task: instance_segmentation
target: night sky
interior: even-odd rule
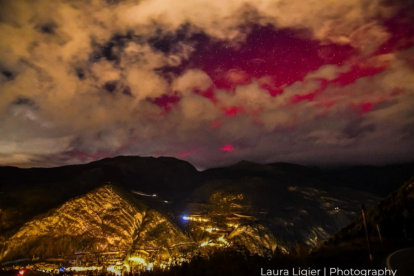
[[[413,161],[414,154],[414,1],[408,0],[184,0],[175,1],[161,0],[43,0],[0,0],[0,164],[24,167],[53,166],[82,163],[120,155],[171,156],[188,161],[199,169],[229,165],[244,159],[264,163],[283,161],[313,165],[339,165],[380,164]]]

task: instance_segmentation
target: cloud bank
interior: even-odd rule
[[[35,0],[1,1],[0,6],[0,146],[0,165],[31,166],[54,166],[87,162],[116,155],[171,156],[187,160],[200,169],[229,164],[245,159],[264,163],[281,161],[320,165],[335,164],[373,164],[412,161],[414,152],[412,141],[414,137],[414,25],[412,1],[330,0],[307,1],[291,0],[184,0],[173,3],[165,0]]]

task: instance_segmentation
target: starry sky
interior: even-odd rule
[[[323,166],[338,165],[383,164],[413,161],[414,151],[414,1],[402,0],[139,0],[0,0],[0,164],[23,167],[48,167],[89,162],[118,155],[171,156],[188,161],[199,169],[230,165],[244,159],[261,163],[286,162]]]

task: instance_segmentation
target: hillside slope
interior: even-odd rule
[[[401,186],[398,190],[391,194],[383,200],[378,202],[371,208],[366,213],[367,224],[370,236],[378,236],[377,224],[381,232],[383,238],[414,238],[414,178],[413,178]],[[340,242],[364,236],[365,232],[362,217],[360,216],[359,218],[336,234],[331,239],[332,242]]]
[[[358,216],[359,207],[362,203],[372,205],[380,199],[375,196],[341,187],[333,187],[306,177],[302,178],[294,176],[283,175],[279,178],[246,177],[235,179],[226,179],[209,181],[195,191],[188,199],[182,214],[190,218],[188,225],[190,231],[195,232],[199,229],[214,229],[208,233],[204,232],[195,236],[195,240],[217,242],[218,238],[223,237],[230,243],[245,247],[250,251],[262,255],[273,252],[277,248],[286,253],[297,244],[313,247],[320,241],[325,239],[350,223]]]
[[[0,253],[0,260],[2,261],[30,256],[36,256],[42,259],[60,256],[65,256],[69,259],[76,252],[129,252],[137,247],[142,250],[156,250],[173,248],[178,245],[191,244],[191,240],[186,236],[171,222],[158,212],[149,208],[142,204],[134,204],[126,198],[114,187],[108,185],[96,189],[82,196],[70,200],[59,207],[39,216],[23,225],[16,233],[9,238],[4,240]],[[164,231],[155,231],[159,227]]]
[[[23,169],[8,167],[0,167],[0,233],[14,232],[26,222],[38,215],[57,207],[70,199],[89,192],[108,183],[122,188],[127,191],[132,189],[149,194],[158,194],[158,199],[163,199],[169,201],[176,201],[186,196],[193,189],[201,185],[203,180],[197,170],[187,162],[171,158],[163,157],[159,158],[125,157],[121,157],[105,159],[84,165],[77,165],[45,169],[41,168]]]

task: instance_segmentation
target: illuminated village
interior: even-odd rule
[[[204,232],[203,238],[197,242],[193,243],[189,246],[186,244],[180,254],[169,255],[168,250],[164,251],[157,249],[134,249],[128,252],[123,250],[110,252],[76,252],[71,256],[61,256],[53,258],[49,258],[41,262],[35,256],[31,259],[11,261],[2,264],[3,269],[20,269],[22,275],[27,270],[34,270],[52,274],[65,273],[73,275],[83,275],[92,272],[118,275],[131,274],[138,274],[145,271],[151,271],[155,268],[164,270],[168,269],[172,266],[182,265],[183,262],[189,262],[194,255],[199,254],[206,254],[215,248],[226,248],[232,245],[226,238],[232,230],[239,226],[234,221],[240,221],[237,216],[228,219],[233,223],[223,224],[219,226],[210,220],[207,216],[195,215],[184,215],[182,219],[187,225],[191,232]],[[32,263],[24,266],[17,266],[13,263],[24,261]]]

